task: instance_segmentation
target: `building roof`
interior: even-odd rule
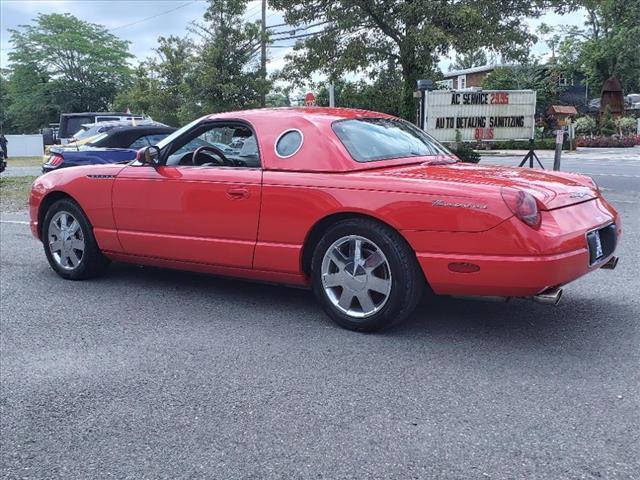
[[[448,72],[444,72],[443,75],[445,79],[456,77],[460,75],[464,75],[476,73],[489,72],[494,70],[498,68],[514,66],[513,64],[492,64],[488,65],[459,70],[453,70]]]
[[[553,105],[549,107],[548,112],[552,114],[559,115],[577,115],[577,111],[575,107],[573,106],[569,106]]]

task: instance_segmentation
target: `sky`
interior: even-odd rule
[[[208,3],[204,0],[16,0],[0,0],[0,66],[4,68],[8,63],[7,55],[10,49],[8,30],[28,23],[40,13],[70,13],[83,20],[104,25],[119,37],[130,41],[130,51],[139,61],[154,55],[158,37],[171,35],[184,36],[190,22],[201,19]],[[582,25],[585,17],[581,11],[568,15],[547,14],[543,18],[526,21],[534,30],[542,22],[552,25]],[[286,41],[276,42],[269,52],[268,72],[272,72],[283,67],[285,56],[291,48],[281,48],[294,42]],[[250,1],[244,18],[253,22],[261,17],[260,0]],[[266,25],[283,23],[283,15],[279,12],[268,9]],[[544,55],[547,50],[545,44],[539,43],[533,47],[533,54]],[[440,64],[441,70],[446,70],[451,60],[444,58]]]

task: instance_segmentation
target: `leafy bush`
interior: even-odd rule
[[[462,162],[469,163],[477,163],[481,160],[481,155],[472,148],[469,144],[465,143],[460,143],[456,146],[451,146],[450,149]]]
[[[636,145],[640,145],[640,135],[631,135],[627,136],[602,136],[580,137],[576,138],[576,146],[581,147],[601,147],[608,148],[631,147]]]
[[[636,132],[637,126],[637,122],[635,118],[631,117],[618,117],[615,121],[616,126],[620,135],[632,135]]]
[[[528,141],[516,140],[509,140],[505,141],[491,142],[489,145],[492,150],[528,150],[530,146]],[[534,150],[555,150],[555,137],[551,137],[547,138],[537,138],[534,142]]]
[[[475,151],[469,143],[462,142],[461,138],[461,132],[458,130],[456,130],[455,143],[449,146],[449,148],[462,162],[469,163],[477,163],[481,160],[481,155]]]
[[[576,119],[576,133],[584,135],[592,135],[595,131],[597,126],[596,121],[593,117],[588,116],[584,116]]]
[[[603,114],[600,120],[600,134],[605,136],[609,136],[617,133],[617,130],[615,122],[612,116],[610,107],[607,105]]]

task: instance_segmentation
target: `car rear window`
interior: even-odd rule
[[[360,119],[339,120],[333,123],[332,128],[354,160],[361,162],[368,162],[401,158],[440,155],[452,155],[449,151],[424,132],[408,122],[399,119],[379,118],[364,118]]]

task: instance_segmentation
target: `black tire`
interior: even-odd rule
[[[363,332],[372,332],[387,328],[404,320],[414,311],[421,298],[426,282],[413,251],[406,242],[395,230],[373,220],[360,218],[354,218],[338,222],[326,231],[315,248],[312,259],[311,268],[312,285],[315,295],[330,318],[343,328]],[[386,258],[393,281],[386,302],[378,311],[364,318],[355,318],[340,310],[331,300],[323,285],[322,278],[322,265],[325,254],[329,248],[342,238],[355,235],[370,240],[381,250]]]
[[[61,277],[70,280],[82,280],[97,277],[104,274],[109,266],[110,262],[102,253],[97,244],[92,227],[82,209],[73,201],[69,199],[61,199],[52,204],[45,214],[42,229],[42,241],[47,259],[52,269]],[[84,242],[84,247],[78,264],[74,266],[70,265],[65,268],[56,260],[50,246],[49,237],[50,229],[56,227],[51,225],[53,219],[60,213],[68,213],[78,221]]]

